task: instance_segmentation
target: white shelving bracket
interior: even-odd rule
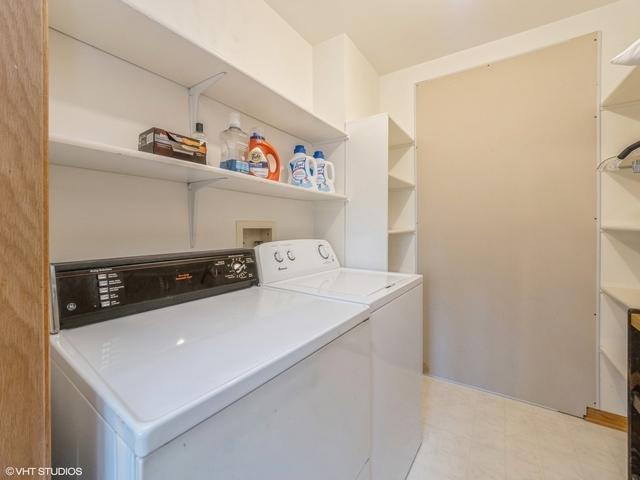
[[[199,100],[201,94],[210,87],[226,75],[227,72],[220,72],[204,80],[199,83],[192,86],[188,89],[189,113],[189,133],[195,131],[195,125],[197,121]]]
[[[187,183],[188,207],[189,231],[189,237],[190,247],[194,249],[196,236],[196,223],[195,219],[196,209],[196,195],[198,191],[215,183],[227,179],[225,178],[217,178],[215,179],[198,181]]]

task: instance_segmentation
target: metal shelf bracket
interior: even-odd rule
[[[215,83],[225,76],[227,72],[220,72],[204,80],[199,83],[192,86],[188,89],[189,113],[189,133],[195,131],[195,125],[197,121],[199,100],[201,94]]]
[[[196,223],[195,219],[196,213],[196,196],[197,192],[204,188],[208,187],[215,183],[227,179],[223,177],[209,180],[205,180],[187,183],[188,208],[189,230],[189,237],[190,247],[194,249],[196,236]]]

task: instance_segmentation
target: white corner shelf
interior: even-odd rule
[[[389,116],[388,119],[389,123],[388,130],[389,128],[389,133],[388,148],[395,148],[405,146],[410,146],[414,144],[414,139],[401,127]]]
[[[403,179],[394,175],[390,174],[388,176],[388,186],[389,190],[393,190],[414,189],[416,185],[412,182]]]
[[[617,373],[621,375],[626,380],[626,362],[623,357],[623,353],[619,351],[615,354],[614,351],[603,346],[600,347],[600,352],[609,362],[613,366]]]
[[[216,53],[201,46],[122,0],[50,0],[49,5],[49,26],[53,29],[181,85],[188,89],[222,73],[223,77],[201,93],[206,96],[293,136],[313,144],[344,140],[347,136],[344,130],[320,118],[308,110],[289,100],[257,79],[231,64]]]
[[[603,170],[601,173],[610,175],[614,178],[618,177],[619,178],[632,178],[635,180],[640,180],[640,173],[635,173],[632,168],[625,166],[624,167],[616,170]],[[624,161],[630,161],[628,159]]]
[[[601,286],[601,292],[608,296],[628,309],[640,309],[640,289],[627,288],[623,287],[619,287]]]
[[[416,229],[414,228],[394,228],[396,229],[392,229],[388,230],[388,235],[395,235],[412,234],[416,233]]]
[[[640,68],[634,67],[629,74],[607,98],[602,102],[602,109],[607,110],[617,110],[617,109],[629,106],[636,105],[640,106]]]
[[[622,224],[609,224],[607,225],[602,225],[600,229],[604,232],[640,232],[640,225]]]
[[[260,178],[207,165],[203,165],[144,152],[99,143],[53,136],[49,140],[49,164],[134,176],[192,184],[198,182],[212,182],[209,186],[220,189],[295,200],[314,201],[345,201],[348,197],[335,193],[328,193],[299,188],[285,183]]]

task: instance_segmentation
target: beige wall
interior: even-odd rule
[[[381,96],[380,101],[381,109],[388,112],[410,132],[414,132],[415,104],[415,85],[419,82],[440,77],[543,48],[595,31],[601,32],[601,61],[599,71],[601,99],[607,98],[617,86],[621,84],[633,68],[611,64],[607,61],[640,37],[640,3],[636,0],[620,0],[609,5],[527,31],[388,74],[381,77],[380,86]],[[636,139],[634,131],[615,113],[603,111],[601,118],[600,159],[616,155],[622,148]],[[607,359],[600,358],[598,387],[599,408],[624,414],[624,395],[625,381],[619,379],[619,374]],[[612,376],[621,386],[616,386],[609,380],[601,378],[603,374]],[[603,312],[599,311],[601,324]]]
[[[581,416],[596,400],[596,177],[595,172],[597,137],[597,34],[591,34],[545,49],[423,83],[417,87],[418,200],[419,216],[419,271],[425,275],[425,360],[431,373]]]
[[[424,63],[416,65],[382,76],[380,80],[380,109],[389,113],[409,132],[414,132],[415,83],[439,77],[471,68],[508,58],[562,42],[597,30],[602,33],[601,51],[603,60],[600,71],[602,98],[606,98],[609,94],[624,78],[632,68],[608,64],[608,60],[625,48],[640,36],[640,2],[636,0],[620,0],[618,2],[565,19]]]

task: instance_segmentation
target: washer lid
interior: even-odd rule
[[[339,268],[333,270],[299,277],[270,284],[272,287],[302,292],[319,296],[366,304],[376,309],[416,285],[422,282],[422,275],[405,274],[346,268]]]
[[[364,306],[282,291],[253,287],[248,289],[120,318],[97,324],[66,330],[51,337],[52,357],[102,416],[139,456],[144,456],[219,411],[368,318],[368,309]]]

